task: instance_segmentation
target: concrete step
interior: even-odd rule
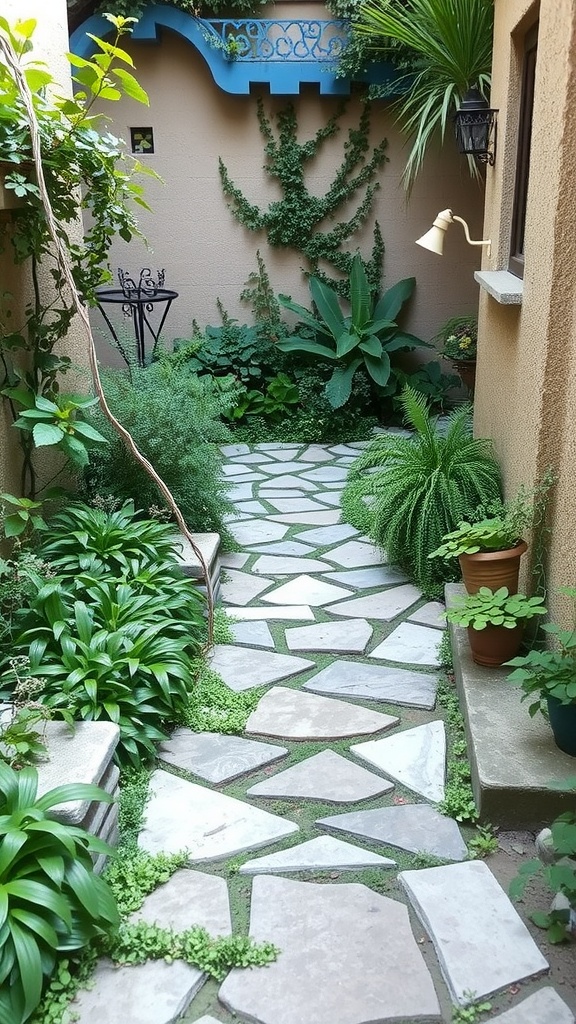
[[[193,533],[192,536],[195,544],[202,553],[209,570],[214,600],[218,601],[220,594],[220,537],[218,533],[211,532],[209,533]],[[177,557],[184,574],[197,582],[200,590],[204,593],[206,592],[206,583],[204,577],[204,572],[199,560],[187,538],[179,533],[175,539],[175,548]]]

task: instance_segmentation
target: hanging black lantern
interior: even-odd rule
[[[499,111],[490,108],[486,100],[477,89],[473,88],[468,91],[454,117],[455,131],[459,152],[475,156],[478,161],[493,165],[495,160],[496,142],[496,115]]]

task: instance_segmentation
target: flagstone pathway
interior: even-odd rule
[[[107,1024],[227,1024],[233,1020],[263,1024],[344,1024],[449,1022],[453,1006],[499,993],[491,1020],[507,1024],[574,1024],[573,1013],[545,979],[548,964],[486,863],[471,860],[458,824],[436,810],[444,794],[446,739],[442,716],[434,711],[442,605],[427,601],[369,540],[340,520],[339,502],[348,469],[363,444],[346,445],[227,445],[224,470],[237,511],[228,522],[241,550],[225,555],[222,594],[235,642],[214,646],[210,665],[233,691],[261,690],[242,737],[178,729],[159,751],[161,766],[153,774],[140,846],[150,852],[188,850],[192,870],[182,870],[145,902],[139,917],[179,929],[201,923],[217,935],[248,924],[254,939],[271,941],[281,950],[276,962],[265,968],[232,971],[219,987],[188,965],[159,963],[117,969],[100,962],[94,986],[80,994],[73,1007],[81,1024],[100,1024],[103,1005]]]

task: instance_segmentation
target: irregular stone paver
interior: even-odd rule
[[[353,753],[395,780],[422,796],[434,802],[439,802],[444,799],[444,789],[446,765],[446,735],[443,721],[436,721],[399,732],[385,739],[358,744],[350,748]]]
[[[321,492],[316,493],[318,497],[323,503],[338,507],[339,507],[341,503],[342,491],[338,491],[333,493]]]
[[[286,630],[286,642],[289,649],[295,651],[306,651],[354,654],[363,654],[372,635],[373,629],[365,620],[352,619],[347,621],[317,623],[313,625],[293,628]]]
[[[229,781],[263,766],[283,758],[288,752],[286,748],[236,736],[213,733],[198,733],[186,728],[177,728],[169,740],[163,742],[158,751],[161,759],[183,770],[191,773],[211,783],[218,784]]]
[[[301,462],[289,461],[283,461],[283,462],[266,464],[268,465],[262,467],[264,472],[272,476],[297,473],[305,469],[314,469],[313,464],[309,464]]]
[[[245,471],[232,478],[230,482],[236,484],[250,483],[263,480],[266,478],[260,473],[252,470],[248,467],[238,467]]]
[[[446,860],[458,861],[467,857],[468,852],[455,821],[442,815],[434,808],[427,804],[407,804],[348,813],[320,819],[316,824],[341,831],[414,853],[427,853]]]
[[[311,511],[319,511],[323,509],[322,504],[315,500],[307,497],[291,498],[284,497],[280,499],[268,499],[270,505],[280,513],[291,513],[289,512],[299,513]]]
[[[248,546],[255,543],[262,543],[266,541],[274,541],[282,539],[287,531],[288,527],[279,523],[271,522],[267,520],[255,520],[251,519],[249,522],[234,524],[229,528],[237,543]]]
[[[279,442],[267,442],[265,443],[258,443],[253,446],[256,450],[268,452],[280,451],[286,449],[294,449],[295,445],[293,443]]]
[[[436,629],[405,622],[400,625],[376,648],[370,653],[369,657],[378,658],[410,664],[416,664],[439,667],[438,647],[441,637]]]
[[[263,555],[255,561],[251,571],[256,574],[287,575],[299,573],[314,572],[320,572],[329,568],[326,562],[313,558],[285,557],[269,555]]]
[[[274,649],[274,641],[266,621],[254,621],[231,623],[229,627],[236,643]]]
[[[394,786],[388,781],[365,770],[333,751],[326,749],[248,788],[247,795],[252,796],[288,799],[313,800],[331,803],[348,803],[371,798],[390,791]]]
[[[246,444],[231,444],[219,447],[222,454],[228,458],[232,458],[236,456],[250,454],[250,447]]]
[[[347,539],[359,533],[354,527],[347,524],[337,524],[337,525],[308,530],[296,535],[297,539],[315,545],[322,546],[336,543]]]
[[[268,500],[270,499],[293,498],[301,498],[306,496],[303,490],[299,490],[286,488],[285,490],[279,489],[275,489],[261,488],[259,491],[259,498]],[[315,489],[313,487],[311,492],[315,493]],[[276,480],[270,483],[276,484]]]
[[[153,854],[161,852],[175,853],[186,849],[189,861],[196,862],[226,858],[247,850],[258,849],[298,831],[298,826],[294,823],[224,794],[187,781],[161,770],[153,772],[150,782],[150,797],[146,805],[144,826],[139,838],[140,847]]]
[[[405,573],[398,569],[387,565],[383,565],[361,569],[332,572],[328,575],[324,574],[330,581],[336,581],[357,589],[366,589],[402,583],[407,580]]]
[[[435,676],[402,669],[395,669],[337,660],[304,683],[304,689],[314,692],[335,696],[352,697],[395,703],[405,706],[433,709],[436,699],[437,680]]]
[[[441,602],[432,601],[427,603],[409,616],[408,621],[444,630],[446,628],[445,609],[445,605]]]
[[[384,621],[390,621],[421,598],[421,592],[411,584],[406,584],[394,588],[342,602],[341,604],[330,607],[326,609],[333,614],[353,617],[377,619]],[[325,557],[330,558],[330,553]]]
[[[234,477],[240,475],[244,472],[244,467],[240,465],[234,464],[226,464],[222,466],[223,475],[227,477]]]
[[[249,555],[245,553],[235,552],[227,552],[219,556],[221,565],[226,568],[242,568],[248,560]]]
[[[493,1018],[486,1024],[575,1024],[576,1018],[570,1009],[553,988],[548,986],[539,990],[524,1000],[516,1006]]]
[[[297,872],[311,870],[335,869],[342,871],[376,867],[387,869],[397,866],[394,861],[331,836],[321,836],[279,852],[245,862],[239,869],[239,874],[268,874]]]
[[[309,606],[303,605],[293,605],[276,608],[272,607],[228,607],[224,609],[226,614],[230,617],[240,620],[303,620],[314,620],[314,614]]]
[[[298,453],[301,446],[282,448],[272,450],[272,454],[275,459],[286,462],[291,461],[296,458],[301,458]]]
[[[305,479],[316,482],[339,481],[344,481],[348,475],[348,471],[345,467],[331,466],[322,466],[309,471],[303,472],[302,475]]]
[[[263,599],[268,603],[276,604],[305,603],[314,607],[322,606],[340,597],[344,598],[350,595],[350,591],[338,586],[315,579],[305,573],[272,591]]]
[[[144,921],[151,924],[156,924],[163,928],[171,928],[179,932],[196,925],[204,928],[214,936],[232,935],[232,928],[227,885],[224,878],[189,869],[180,869],[174,873],[166,883],[161,885],[146,898],[141,908],[130,916],[130,922]]]
[[[507,986],[512,985],[547,970],[548,964],[510,901],[484,862],[471,861],[466,863],[400,873],[399,877],[418,915],[432,938],[446,982],[455,1001],[462,1004],[488,996]]]
[[[252,484],[248,482],[242,482],[229,487],[227,494],[227,496],[231,501],[236,502],[253,499]]]
[[[359,884],[347,883],[333,886],[304,882],[263,875],[255,877],[252,887],[250,933],[256,941],[271,940],[283,951],[276,962],[259,971],[232,970],[219,990],[219,1000],[242,1018],[266,1024],[365,1024],[390,1020],[437,1020],[440,1011],[432,980],[411,930],[406,907]]]
[[[250,549],[252,552],[260,554],[279,555],[301,557],[308,555],[312,555],[313,549],[305,544],[295,541],[280,541],[280,542],[255,546]]]
[[[119,967],[107,960],[100,960],[90,980],[91,989],[78,992],[69,1009],[74,1012],[77,1024],[92,1024],[103,1019],[104,1007],[106,1024],[172,1024],[180,1018],[204,982],[206,976],[198,969],[176,959],[170,964],[162,960],[151,960],[139,965]]]
[[[269,515],[268,519],[273,521],[290,525],[296,524],[331,525],[339,522],[340,514],[338,510],[327,509],[322,511],[300,512],[302,513],[293,512]]]
[[[223,644],[213,646],[209,659],[210,666],[232,690],[237,692],[283,680],[301,673],[312,667],[315,663],[302,658],[259,650]]]
[[[333,460],[332,456],[324,447],[316,445],[311,445],[298,457],[304,461],[319,463]]]
[[[277,477],[273,479],[269,479],[264,486],[277,489],[289,489],[293,488],[301,491],[312,492],[316,492],[317,488],[313,483],[302,479],[292,474],[287,473],[285,476]],[[286,470],[286,466],[283,466],[284,470]]]
[[[310,740],[333,739],[375,733],[390,728],[398,722],[397,718],[343,702],[288,688],[274,687],[265,694],[249,718],[245,730],[247,735],[260,735],[290,739]]]
[[[254,465],[264,464],[272,460],[265,454],[250,453],[246,454],[244,453],[236,456],[232,456],[234,462],[244,465]]]
[[[356,540],[352,540],[324,554],[327,559],[340,565],[345,568],[358,568],[371,565],[380,565],[386,563],[386,556],[378,548],[371,544]]]
[[[355,442],[348,444],[343,444],[329,447],[331,454],[341,456],[350,456],[356,458],[358,457],[358,450],[356,450],[356,446],[365,446],[367,442]]]
[[[247,573],[232,569],[227,569],[226,576],[221,583],[221,593],[224,601],[237,605],[246,605],[265,590],[273,585],[273,579],[256,579]]]
[[[269,511],[258,501],[254,500],[252,501],[241,502],[237,504],[237,507],[240,512],[255,514],[260,515],[260,514],[265,515]]]

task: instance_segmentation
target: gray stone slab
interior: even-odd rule
[[[436,700],[437,680],[435,676],[408,670],[395,669],[361,663],[338,660],[319,672],[304,684],[304,689],[321,694],[379,701],[426,709],[433,709]]]
[[[246,444],[232,444],[220,446],[220,450],[225,457],[230,458],[241,455],[248,455],[250,452],[250,447]]]
[[[286,449],[294,449],[296,444],[288,442],[267,442],[265,443],[258,443],[252,446],[256,451],[274,452]]]
[[[110,722],[76,722],[73,730],[63,721],[49,721],[43,724],[49,759],[40,761],[37,766],[38,776],[38,795],[42,796],[48,791],[62,784],[63,779],[68,783],[80,783],[99,784],[105,774],[114,754],[119,738],[119,727]],[[56,805],[52,810],[60,820],[73,825],[79,825],[87,815],[91,804],[91,800],[77,800]]]
[[[252,885],[250,935],[257,941],[272,940],[282,951],[277,961],[261,971],[232,970],[219,990],[219,999],[229,1009],[243,1019],[266,1024],[367,1024],[394,1020],[433,1021],[440,1020],[440,1010],[432,979],[411,930],[406,906],[362,885],[350,883],[332,886],[262,875],[255,877]]]
[[[339,490],[334,492],[328,492],[322,491],[317,493],[318,498],[324,503],[332,506],[339,507],[341,506],[342,491]]]
[[[348,475],[348,471],[345,467],[331,466],[322,466],[302,473],[304,478],[314,482],[325,482],[344,481]]]
[[[315,463],[319,463],[331,461],[333,457],[324,447],[316,445],[310,445],[299,457],[302,461],[306,461]]]
[[[323,510],[323,506],[317,501],[309,497],[301,496],[303,497],[293,498],[268,499],[270,505],[279,513],[289,513],[291,512],[298,513]]]
[[[250,483],[264,480],[265,478],[263,474],[251,469],[250,471],[248,467],[239,467],[244,469],[244,472],[233,477],[230,482],[239,484]]]
[[[130,916],[130,922],[142,921],[181,932],[195,925],[204,928],[213,936],[232,935],[232,928],[227,885],[224,878],[185,868],[175,872],[166,883],[162,884],[145,899],[141,908]]]
[[[348,600],[327,608],[331,614],[352,617],[374,619],[385,621],[390,621],[408,609],[422,597],[421,592],[411,584],[405,584],[372,594],[366,595]],[[326,558],[331,557],[328,552]]]
[[[244,473],[245,471],[243,465],[231,464],[223,464],[222,469],[223,475],[226,477],[235,477]]]
[[[341,596],[343,598],[350,596],[350,591],[321,580],[317,580],[306,574],[304,574],[271,591],[263,599],[268,603],[286,605],[292,603],[305,603],[314,607],[318,607],[327,604]]]
[[[252,786],[247,792],[247,796],[318,801],[330,803],[348,803],[369,799],[390,791],[393,787],[392,783],[365,770],[334,751],[326,749]]]
[[[221,581],[221,592],[223,600],[234,605],[245,605],[274,584],[272,579],[255,578],[250,574],[234,569],[227,569],[225,578]]]
[[[335,563],[345,568],[359,568],[372,565],[382,565],[386,563],[387,559],[383,552],[377,546],[357,540],[352,540],[339,546],[326,553],[325,557],[330,561]]]
[[[315,529],[308,530],[296,535],[296,539],[319,546],[323,546],[340,542],[358,534],[357,530],[348,524],[343,523],[332,526],[322,527]]]
[[[445,617],[445,606],[442,602],[432,601],[425,604],[414,612],[408,617],[408,621],[444,630],[446,629],[447,625]]]
[[[246,739],[242,737],[212,733],[200,733],[184,728],[177,728],[169,740],[163,742],[158,750],[159,757],[164,761],[214,784],[219,784],[230,781],[256,769],[279,760],[289,752],[283,747]]]
[[[370,653],[369,657],[389,660],[409,664],[416,664],[439,668],[438,646],[441,638],[437,629],[405,622],[400,625],[376,648]]]
[[[207,977],[198,969],[178,960],[169,964],[163,960],[150,960],[140,965],[120,967],[107,960],[100,960],[90,980],[91,989],[79,991],[69,1007],[77,1024],[92,1024],[103,1019],[104,1012],[106,1024],[174,1024],[185,1011]]]
[[[332,525],[339,522],[340,512],[336,509],[328,509],[321,511],[298,512],[281,513],[270,515],[267,519],[280,523],[284,523],[290,525],[296,524],[307,525]]]
[[[355,456],[343,456],[338,458],[335,463],[336,466],[344,466],[348,467],[353,464],[358,456],[354,455]]]
[[[267,555],[263,555],[256,560],[252,567],[252,572],[258,575],[268,573],[274,576],[289,575],[300,573],[321,572],[329,568],[328,564],[320,560],[309,557],[306,558],[296,557]]]
[[[227,493],[227,497],[233,502],[240,502],[252,499],[253,497],[252,483],[248,482],[242,482],[231,486],[230,486]]]
[[[406,574],[394,567],[385,565],[360,569],[332,572],[324,577],[330,581],[337,582],[358,589],[368,589],[402,583],[407,580]]]
[[[267,515],[268,510],[261,502],[254,500],[250,501],[237,503],[237,507],[240,512],[248,513],[254,515]]]
[[[233,461],[239,464],[252,466],[267,463],[271,461],[270,457],[265,454],[249,452],[250,453],[233,456]]]
[[[245,862],[239,869],[239,874],[279,874],[295,872],[326,870],[350,871],[371,868],[391,869],[396,866],[395,861],[366,850],[328,835],[324,835],[281,851]]]
[[[223,568],[242,568],[249,558],[249,554],[238,552],[228,552],[220,555],[220,562]]]
[[[280,461],[289,462],[297,458],[301,458],[303,457],[298,455],[302,445],[290,446],[271,450],[273,458]]]
[[[519,1004],[490,1020],[487,1024],[575,1024],[576,1019],[572,1011],[552,987],[546,986],[525,999]]]
[[[231,623],[229,627],[236,643],[253,646],[274,649],[274,641],[266,621],[257,621],[247,622]]]
[[[327,652],[345,654],[363,654],[372,635],[372,627],[364,620],[352,619],[336,622],[323,622],[308,626],[298,627],[286,630],[286,642],[289,649],[293,651],[304,651]]]
[[[262,545],[258,545],[250,549],[253,553],[272,555],[277,555],[301,557],[312,554],[312,548],[302,543],[295,541],[280,541],[280,542]]]
[[[302,658],[227,644],[213,646],[209,656],[210,668],[218,674],[229,688],[237,692],[280,681],[299,674],[314,666],[314,662]]]
[[[298,621],[314,620],[314,614],[311,608],[305,605],[295,605],[291,606],[285,606],[276,608],[272,607],[231,607],[225,608],[226,614],[230,617],[241,621],[252,620],[277,620]]]
[[[286,474],[291,474],[300,473],[305,470],[313,470],[313,464],[293,461],[286,461],[267,465],[263,468],[265,472],[271,476],[278,476]]]
[[[280,476],[273,479],[268,479],[265,484],[260,485],[264,488],[269,489],[273,488],[277,490],[295,489],[302,492],[314,492],[318,489],[314,484],[290,473],[285,474],[287,475]]]
[[[304,490],[291,489],[287,488],[285,490],[273,488],[268,488],[263,485],[259,491],[259,497],[264,500],[288,498],[301,498],[305,496]],[[277,481],[273,481],[274,485]],[[312,493],[315,491],[312,488]]]
[[[548,964],[507,896],[485,863],[477,861],[400,873],[399,878],[424,926],[430,934],[448,987],[454,1000],[464,1005],[546,971]]]
[[[443,721],[435,721],[396,733],[392,736],[384,739],[357,744],[351,747],[351,752],[396,781],[436,804],[444,799],[446,764],[446,735]]]
[[[455,820],[442,815],[434,808],[427,804],[406,804],[395,806],[347,813],[321,819],[316,823],[330,830],[342,832],[414,853],[427,853],[446,860],[461,861],[469,855]]]
[[[376,733],[392,727],[398,723],[398,718],[344,702],[288,688],[274,687],[261,698],[257,707],[249,718],[245,730],[247,735],[259,735],[298,740],[334,739]]]
[[[358,457],[358,451],[355,445],[357,444],[365,446],[366,442],[343,444],[329,447],[332,455],[343,456],[350,456],[356,458]]]
[[[219,792],[187,781],[161,770],[153,772],[150,782],[150,797],[146,805],[144,825],[139,837],[139,846],[153,855],[160,852],[171,853],[186,851],[190,862],[199,862],[224,859],[247,850],[258,849],[298,831],[298,826],[294,823]]]
[[[252,518],[248,514],[244,513],[236,513],[232,514],[228,513],[225,513],[222,518],[226,524],[234,523],[238,523]]]
[[[274,541],[282,539],[288,530],[287,526],[267,520],[249,520],[251,521],[231,525],[230,531],[238,543],[242,545],[249,546],[256,543],[263,543],[267,541]]]

